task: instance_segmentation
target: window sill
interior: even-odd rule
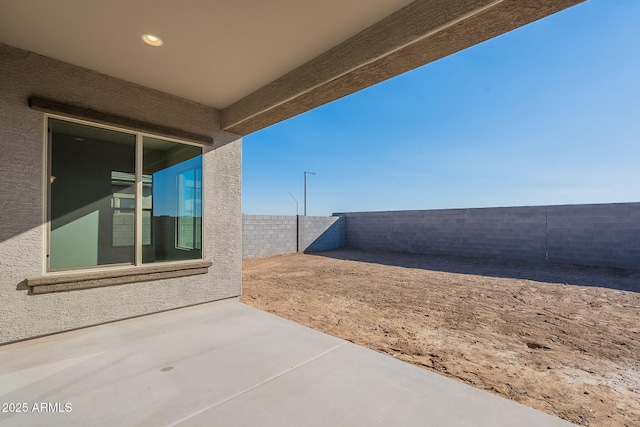
[[[30,294],[43,294],[117,285],[181,277],[202,274],[206,274],[212,265],[211,261],[196,261],[192,262],[165,264],[161,263],[138,267],[117,268],[100,271],[93,271],[53,274],[43,276],[27,278],[26,283]]]

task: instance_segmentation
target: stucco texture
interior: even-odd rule
[[[0,196],[2,203],[0,214],[0,344],[27,338],[200,303],[238,296],[241,290],[241,139],[236,135],[219,131],[219,110],[5,45],[0,44]],[[23,286],[25,278],[43,275],[45,266],[44,161],[44,114],[28,108],[28,100],[32,95],[94,110],[213,137],[215,145],[204,148],[204,214],[203,239],[204,259],[214,263],[207,274],[194,276],[43,295],[29,295]]]

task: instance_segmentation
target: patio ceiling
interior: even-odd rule
[[[243,135],[265,127],[541,18],[583,1],[579,0],[361,0],[240,0],[130,1],[40,0],[26,1],[0,0],[0,42],[214,107],[222,111],[223,129]],[[157,35],[165,41],[162,47],[147,46],[140,38],[145,32]]]

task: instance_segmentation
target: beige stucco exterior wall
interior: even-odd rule
[[[220,131],[218,110],[5,45],[0,44],[0,343],[7,342],[205,302],[237,296],[241,290],[241,140],[238,136]],[[45,240],[43,175],[44,171],[44,114],[29,108],[27,103],[30,96],[42,97],[107,113],[214,137],[214,145],[204,149],[204,258],[214,263],[208,274],[171,279],[41,295],[29,295],[20,285],[27,277],[40,276],[44,271],[44,244]]]

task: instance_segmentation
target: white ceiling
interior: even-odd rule
[[[0,42],[40,54],[221,109],[226,107],[338,44],[411,2],[410,0],[118,0],[0,0]],[[143,43],[140,36],[146,32],[160,36],[165,44],[161,47],[152,47]]]

